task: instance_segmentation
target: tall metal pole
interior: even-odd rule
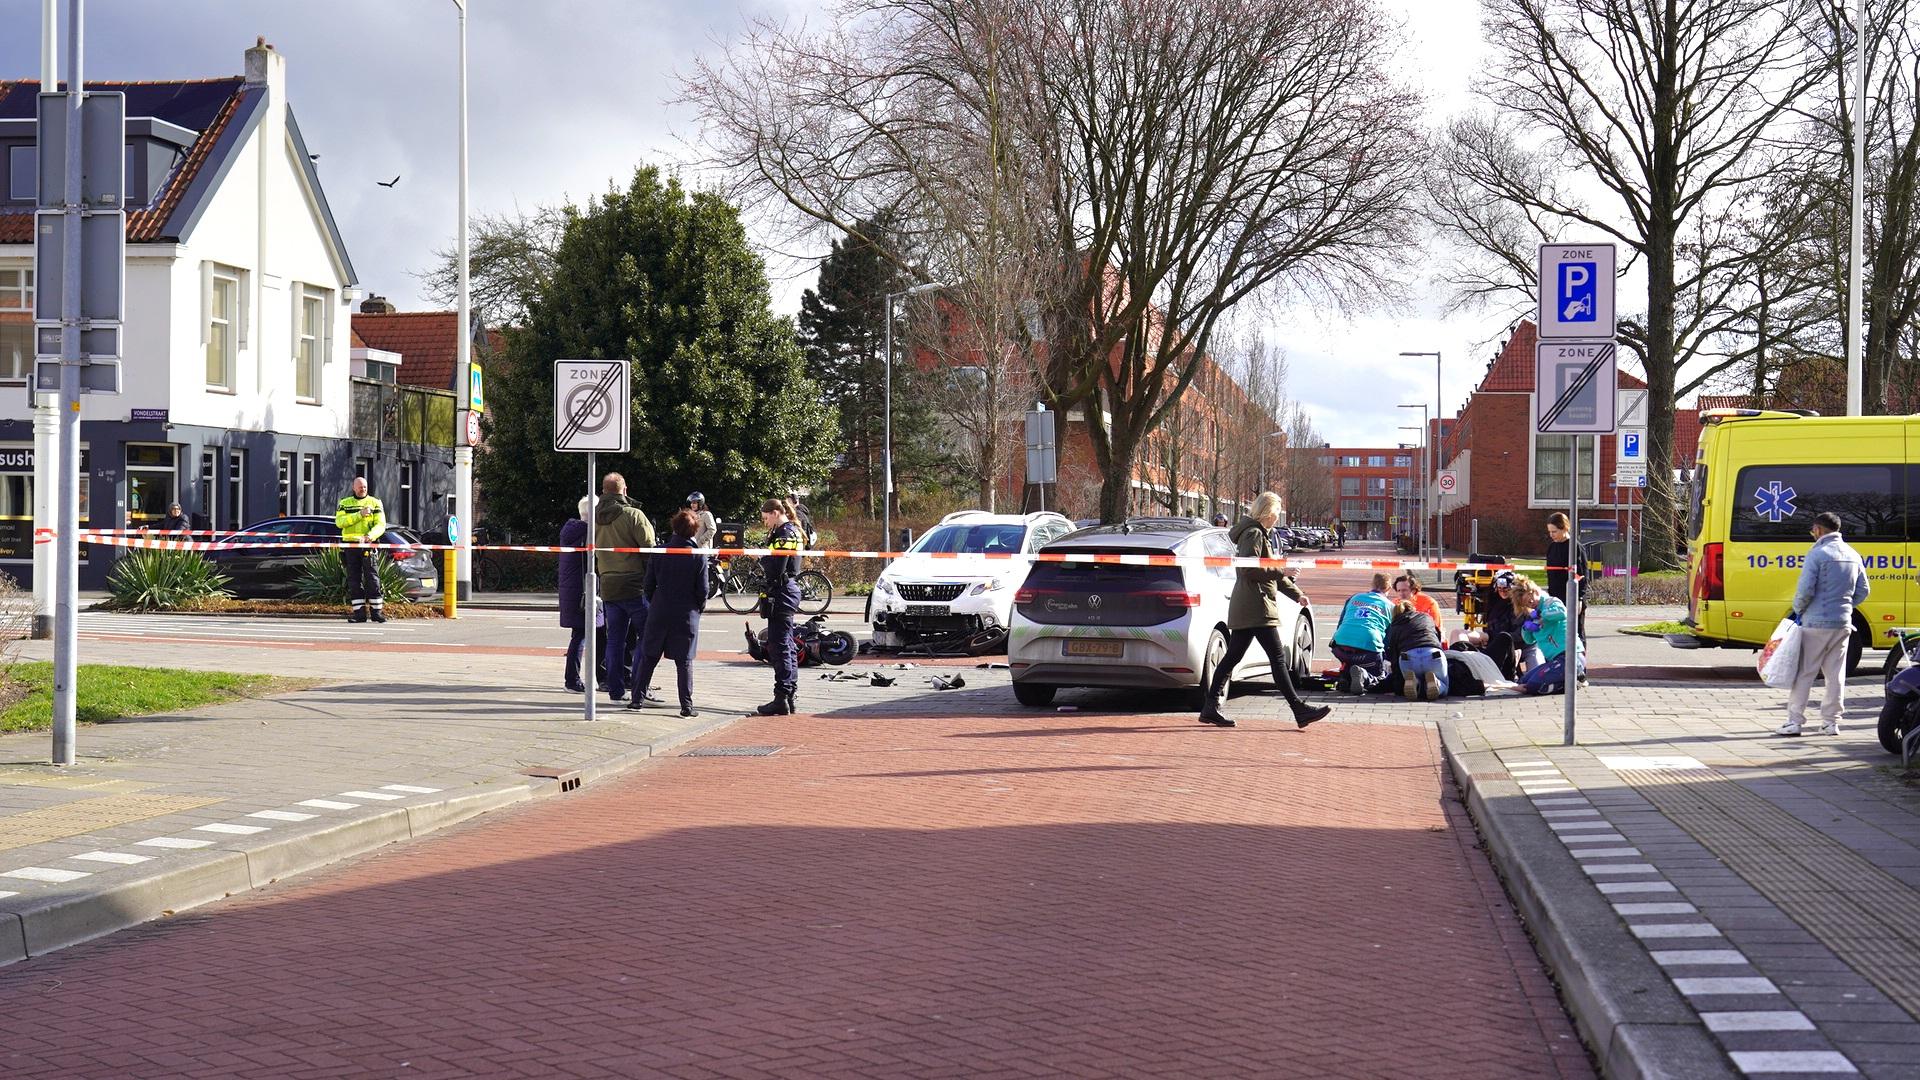
[[[595,645],[598,635],[596,616],[598,607],[597,586],[597,454],[589,450],[587,455],[588,499],[589,511],[587,515],[588,539],[583,578],[583,626],[584,644],[582,656],[583,664],[595,655]],[[597,692],[599,681],[596,667],[593,677],[583,677],[584,719],[590,722],[596,720]]]
[[[1444,400],[1441,379],[1441,354],[1435,351],[1434,356],[1436,363],[1436,404],[1435,440],[1438,444],[1444,428]],[[1435,558],[1444,559],[1444,518],[1440,500],[1436,496],[1435,505]],[[1445,466],[1445,458],[1439,458],[1436,462],[1436,466]]]
[[[82,275],[82,207],[83,0],[69,0],[68,15],[64,217],[58,453],[60,466],[57,510],[53,727],[51,760],[54,765],[72,765],[76,759],[78,495],[81,342],[80,337]]]
[[[60,478],[58,440],[59,411],[57,395],[33,394],[34,468],[32,518],[35,535],[32,551],[34,614],[30,637],[44,641],[54,636],[56,553],[54,545],[37,542],[38,530],[54,528]],[[58,15],[60,0],[43,0],[41,48],[41,91],[53,93],[59,82],[59,52]]]
[[[1869,58],[1865,0],[1858,0],[1855,23],[1856,77],[1852,134],[1851,259],[1849,268],[1847,370],[1847,416],[1863,415],[1863,379],[1864,369],[1862,311],[1864,306],[1863,285],[1864,243],[1863,235],[1866,108],[1866,92]]]
[[[1581,642],[1578,636],[1580,591],[1577,575],[1579,569],[1579,455],[1581,436],[1573,434],[1570,438],[1572,453],[1570,481],[1570,503],[1565,606],[1567,613],[1566,641],[1563,656],[1563,672],[1565,697],[1563,745],[1575,746],[1576,728],[1576,700]]]
[[[893,363],[893,301],[896,294],[888,293],[883,300],[884,334],[884,396],[883,491],[883,533],[879,550],[892,551],[891,508],[894,488],[891,429],[891,382]]]
[[[468,89],[467,0],[454,0],[459,12],[458,199],[457,270],[458,320],[457,369],[466,384],[460,392],[471,401],[471,340],[472,336],[469,271],[468,180]],[[461,530],[456,544],[458,548],[456,591],[460,599],[467,599],[471,590],[473,560],[471,555],[472,535],[479,521],[474,503],[473,464],[474,453],[463,432],[457,432],[454,454],[455,482],[459,513],[467,515],[468,527]]]

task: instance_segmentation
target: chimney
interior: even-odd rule
[[[264,87],[273,99],[284,101],[285,93],[285,62],[283,57],[261,37],[257,37],[255,46],[245,52],[245,81],[250,86]]]
[[[376,294],[371,294],[363,301],[360,307],[360,313],[382,315],[395,313],[396,309],[387,299]]]

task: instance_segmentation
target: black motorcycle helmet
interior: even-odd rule
[[[706,502],[703,493],[696,491],[688,495],[685,500],[687,505],[692,506],[701,506]]]

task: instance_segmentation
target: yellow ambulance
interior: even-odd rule
[[[1848,673],[1857,669],[1864,648],[1892,649],[1895,628],[1908,625],[1910,599],[1920,586],[1920,463],[1920,434],[1920,417],[1821,417],[1785,411],[1728,409],[1704,412],[1696,464],[1687,496],[1691,641],[1681,634],[1668,637],[1677,647],[1721,646],[1759,648],[1789,610],[1804,558],[1812,543],[1809,531],[1815,514],[1828,510],[1840,516],[1844,539],[1862,555],[1872,594],[1857,612],[1848,655]],[[1909,523],[1909,492],[1915,500],[1913,527]]]

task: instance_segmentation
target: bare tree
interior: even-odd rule
[[[1380,291],[1384,257],[1404,241],[1410,219],[1417,99],[1393,80],[1392,34],[1371,0],[1073,0],[1036,6],[1016,0],[849,0],[822,34],[765,27],[720,63],[699,67],[686,84],[719,167],[752,198],[792,208],[795,226],[826,223],[846,229],[882,204],[921,216],[929,274],[964,282],[983,268],[1011,268],[1038,317],[1005,327],[1061,420],[1082,403],[1103,482],[1100,513],[1110,520],[1123,514],[1143,441],[1192,382],[1221,314],[1252,294],[1283,286],[1336,299]],[[1005,311],[1006,289],[995,286],[990,310]]]
[[[469,225],[469,268],[471,304],[478,321],[483,325],[516,326],[525,324],[529,300],[542,295],[552,277],[567,217],[566,210],[547,207],[533,211],[474,216]],[[415,274],[430,301],[450,307],[458,301],[458,258],[454,248],[436,249],[432,266]]]
[[[1649,383],[1649,452],[1653,461],[1671,461],[1680,371],[1718,331],[1736,275],[1720,262],[1731,249],[1702,244],[1692,265],[1682,263],[1690,228],[1699,231],[1702,220],[1735,213],[1740,196],[1764,185],[1783,166],[1773,142],[1818,76],[1801,38],[1809,0],[1483,0],[1483,20],[1494,54],[1493,70],[1479,90],[1491,113],[1458,120],[1448,131],[1435,169],[1456,174],[1437,183],[1436,220],[1451,235],[1484,255],[1460,285],[1471,296],[1524,295],[1532,286],[1532,257],[1518,243],[1560,238],[1568,232],[1617,239],[1647,274],[1644,316],[1621,322],[1622,341],[1639,354]],[[1673,478],[1664,467],[1649,473],[1647,551],[1651,562],[1670,561],[1676,551]]]

